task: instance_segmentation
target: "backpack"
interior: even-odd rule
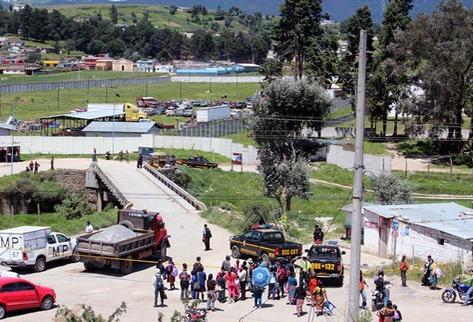
[[[162,289],[164,285],[163,279],[162,279],[161,275],[156,274],[155,277],[155,281],[154,283],[155,289]]]

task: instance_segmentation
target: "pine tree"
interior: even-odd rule
[[[310,46],[319,41],[324,32],[320,24],[323,17],[322,12],[322,0],[286,0],[281,7],[280,14],[280,19],[275,26],[273,37],[276,42],[275,50],[279,56],[290,62],[294,61],[294,66],[293,70],[295,79],[302,78],[304,70],[304,62],[306,59],[306,53]]]
[[[118,11],[117,7],[113,4],[110,9],[110,19],[113,24],[117,24],[118,22]]]

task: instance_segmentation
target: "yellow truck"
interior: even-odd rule
[[[124,117],[125,121],[130,122],[138,122],[147,119],[148,115],[140,108],[135,105],[128,103],[112,104],[108,103],[104,104],[100,103],[92,103],[87,105],[87,112],[109,111],[113,114],[117,115],[118,114],[123,115],[119,117]]]
[[[143,110],[135,105],[129,103],[125,103],[124,106],[125,117],[125,121],[129,121],[133,122],[134,121],[139,121],[143,119],[147,119],[148,117],[147,113],[143,112]]]

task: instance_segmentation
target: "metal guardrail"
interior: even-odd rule
[[[118,188],[114,185],[110,179],[105,173],[98,165],[96,162],[93,165],[94,170],[96,174],[107,187],[110,191],[124,207],[131,202],[129,202],[129,201]]]
[[[141,85],[163,83],[167,83],[171,81],[171,77],[155,76],[148,77],[136,77],[128,78],[106,79],[101,80],[95,79],[77,80],[54,82],[23,83],[19,84],[10,84],[0,85],[0,93],[14,93],[27,92],[44,91],[62,89],[83,89],[127,86],[136,85]]]
[[[205,204],[197,199],[189,193],[175,183],[157,170],[151,166],[147,163],[144,164],[144,169],[154,176],[169,188],[173,191],[180,196],[195,208],[199,210],[206,210],[207,208]]]

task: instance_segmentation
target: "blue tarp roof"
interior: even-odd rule
[[[426,227],[447,233],[464,239],[473,240],[473,209],[465,207],[452,202],[452,203],[411,204],[407,205],[372,205],[364,207],[365,211],[370,212],[382,217],[391,218],[395,217],[404,222]]]
[[[128,133],[140,133],[145,134],[149,132],[156,124],[155,122],[92,122],[81,131],[86,132],[107,132]]]

